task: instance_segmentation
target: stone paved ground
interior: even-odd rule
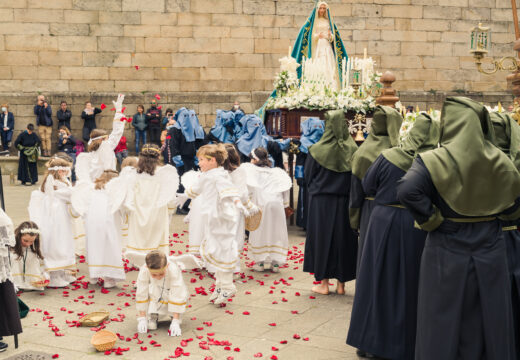
[[[289,265],[278,274],[266,273],[256,273],[246,267],[241,279],[237,280],[238,295],[222,309],[208,303],[208,296],[201,294],[209,289],[212,283],[206,272],[192,271],[184,275],[191,294],[190,307],[184,317],[182,328],[183,334],[180,338],[167,337],[168,323],[161,323],[158,330],[135,338],[136,330],[134,295],[132,283],[136,278],[138,272],[128,272],[126,282],[104,294],[99,286],[78,282],[77,290],[72,286],[68,289],[47,289],[44,293],[36,292],[25,293],[20,296],[31,308],[29,315],[22,320],[24,331],[20,336],[20,349],[14,350],[13,337],[8,338],[9,351],[1,356],[16,359],[19,354],[29,350],[59,355],[59,359],[82,359],[106,356],[90,346],[90,339],[94,332],[90,328],[73,326],[72,321],[78,320],[80,314],[102,309],[110,310],[110,319],[122,320],[106,323],[106,328],[125,337],[115,345],[123,349],[120,359],[166,359],[174,355],[177,347],[190,354],[179,358],[194,359],[357,359],[354,349],[344,344],[353,300],[354,282],[347,284],[346,295],[313,296],[309,290],[312,285],[313,278],[302,271],[304,234],[293,226],[289,230],[291,252]],[[31,189],[17,185],[5,185],[7,212],[16,224],[27,218],[27,206]],[[175,229],[180,235],[172,244],[171,251],[185,251],[188,234],[183,233],[187,228],[180,216],[175,216]],[[209,345],[209,350],[202,349],[199,344],[209,338],[219,341],[230,341],[230,346]],[[79,276],[86,275],[86,265],[79,264]],[[249,263],[246,256],[241,263]],[[184,340],[193,339],[185,344],[180,343]],[[51,324],[60,329],[54,331]],[[4,178],[4,184],[8,184],[8,179]],[[294,339],[296,333],[300,339]]]

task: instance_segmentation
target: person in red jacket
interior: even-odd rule
[[[125,135],[121,136],[120,140],[116,148],[114,149],[115,155],[119,164],[121,164],[123,160],[127,157],[128,157],[127,140],[125,136],[123,136]]]

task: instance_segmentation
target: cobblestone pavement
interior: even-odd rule
[[[89,343],[94,329],[74,326],[81,314],[103,309],[110,311],[110,322],[105,325],[107,329],[121,335],[116,345],[121,357],[114,352],[108,355],[123,359],[174,359],[176,348],[181,348],[185,359],[356,359],[355,350],[345,344],[346,333],[353,301],[354,281],[346,285],[346,295],[314,296],[310,291],[314,277],[302,272],[304,233],[294,227],[289,228],[290,248],[290,259],[287,267],[277,274],[268,272],[256,273],[246,267],[249,262],[246,250],[242,261],[243,273],[236,280],[238,293],[225,307],[219,308],[209,303],[207,294],[213,281],[205,271],[189,271],[183,275],[191,293],[190,306],[183,318],[182,336],[178,338],[167,337],[168,322],[160,323],[158,330],[143,336],[136,334],[136,315],[132,282],[137,278],[137,271],[127,272],[127,281],[106,292],[98,285],[87,285],[86,278],[67,289],[48,289],[44,292],[28,292],[21,295],[22,300],[32,309],[28,316],[22,320],[24,331],[19,337],[21,346],[15,351],[12,337],[6,338],[10,349],[0,357],[12,359],[43,359],[44,357],[22,356],[27,351],[42,352],[51,355],[58,354],[60,359],[82,359],[105,356],[103,352],[98,353]],[[27,209],[30,193],[36,187],[25,187],[18,185],[8,185],[8,178],[4,177],[4,188],[7,212],[16,224],[28,218]],[[174,216],[174,230],[179,235],[171,240],[171,250],[177,253],[185,251],[188,235],[181,216]],[[86,266],[82,262],[79,266],[79,277],[86,275]]]

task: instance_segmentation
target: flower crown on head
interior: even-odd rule
[[[36,228],[25,228],[20,231],[21,234],[40,234],[40,230]]]

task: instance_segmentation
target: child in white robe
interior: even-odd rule
[[[137,328],[139,333],[145,333],[149,330],[157,330],[157,321],[161,321],[165,318],[172,318],[169,330],[169,336],[181,336],[181,331],[180,327],[181,323],[180,315],[185,312],[189,294],[188,289],[183,280],[181,268],[173,261],[169,261],[164,253],[160,251],[152,251],[146,255],[145,264],[136,264],[141,265],[137,279],[136,286],[136,306],[138,313],[138,324]]]
[[[189,236],[188,241],[188,252],[200,258],[200,248],[205,232],[204,227],[205,223],[203,218],[200,214],[204,206],[201,197],[196,197],[191,200],[189,208],[190,208],[188,215],[185,215],[184,222],[189,224],[188,231]],[[202,172],[193,170],[182,174],[182,182],[186,182],[188,184],[193,184],[199,181],[199,178]]]
[[[24,221],[15,230],[15,245],[10,250],[10,256],[11,270],[14,284],[18,289],[29,290],[44,290],[49,281],[49,275],[45,270],[43,258],[40,249],[40,231],[35,223],[31,221]]]
[[[122,111],[123,105],[124,95],[119,94],[117,102],[113,102],[116,112],[114,116],[112,131],[109,136],[104,129],[94,129],[90,134],[90,139],[88,145],[88,152],[82,152],[77,158],[75,168],[78,182],[93,182],[102,174],[104,170],[116,170],[116,166],[117,162],[114,151],[118,144],[123,133],[125,125],[125,117]]]
[[[72,216],[69,206],[72,190],[72,186],[68,178],[71,173],[72,164],[60,157],[53,157],[46,165],[48,169],[40,189],[32,192],[29,204],[29,211],[30,219],[37,224],[40,230],[41,250],[44,258],[45,268],[50,276],[50,287],[63,287],[76,280],[74,275],[76,268],[74,232],[72,225]]]
[[[104,288],[110,288],[116,286],[116,282],[125,280],[125,274],[122,259],[122,241],[121,232],[122,218],[120,212],[112,213],[109,194],[106,189],[106,184],[111,180],[117,177],[118,173],[113,170],[105,170],[100,177],[96,180],[94,184],[84,183],[77,185],[74,189],[72,200],[72,204],[74,211],[81,215],[85,221],[86,237],[86,258],[89,270],[90,280],[91,285],[97,283],[99,278],[104,279]]]
[[[260,209],[250,201],[248,192],[247,181],[247,175],[244,169],[240,167],[240,155],[233,144],[224,144],[228,154],[228,158],[224,166],[225,169],[229,171],[233,183],[237,189],[243,206],[246,208],[250,215],[256,214]],[[236,234],[236,238],[239,260],[236,267],[235,272],[240,272],[240,259],[244,248],[245,232],[245,217],[241,216],[240,215],[239,220],[238,230]]]
[[[183,177],[182,182],[185,186],[186,192],[178,195],[179,199],[186,197],[193,198],[200,197],[201,209],[198,215],[202,218],[204,233],[200,247],[200,254],[207,270],[215,274],[215,290],[210,298],[216,304],[221,304],[236,293],[236,288],[233,282],[233,273],[239,260],[236,236],[238,229],[239,219],[242,215],[240,209],[244,214],[248,214],[240,199],[238,191],[232,182],[230,175],[223,167],[227,157],[227,152],[223,144],[216,145],[205,145],[198,150],[197,155],[202,173],[191,185]]]
[[[176,169],[170,165],[159,166],[160,160],[160,148],[154,144],[146,144],[142,147],[139,157],[137,168],[126,167],[122,172],[120,177],[110,182],[107,188],[111,196],[112,212],[123,210],[128,214],[128,238],[126,246],[129,251],[140,252],[145,254],[154,250],[161,250],[167,254],[169,249],[169,226],[168,205],[175,201],[178,184],[178,175]]]
[[[247,183],[252,201],[259,206],[262,212],[262,219],[258,229],[249,233],[249,255],[255,262],[253,269],[258,272],[271,268],[273,272],[279,272],[279,268],[286,263],[288,251],[288,235],[284,208],[289,206],[289,191],[292,186],[292,181],[285,171],[279,168],[272,168],[268,156],[267,150],[261,147],[251,151],[251,163],[246,163],[240,166],[247,172]]]
[[[129,220],[129,215],[125,210],[120,210],[123,220],[121,232],[123,249],[123,254],[126,250],[127,243],[129,227],[128,218]],[[128,167],[136,170],[138,162],[138,157],[134,156],[128,156],[122,161],[121,166],[121,173],[120,175],[124,173],[123,170]],[[128,168],[126,171],[130,171]]]

